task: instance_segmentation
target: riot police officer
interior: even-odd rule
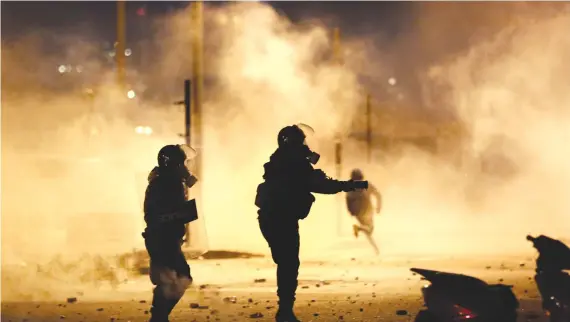
[[[339,181],[329,178],[322,170],[314,169],[313,165],[317,163],[320,157],[306,145],[306,136],[299,124],[283,128],[278,135],[278,148],[271,156],[269,162],[264,164],[265,171],[263,176],[264,182],[258,186],[255,203],[258,208],[258,219],[261,231],[270,248],[273,260],[277,265],[277,293],[279,300],[279,308],[275,320],[281,322],[289,321],[293,322],[298,321],[293,311],[298,280],[298,271],[300,264],[299,255],[300,241],[298,221],[307,217],[315,199],[312,193],[335,194],[340,192],[366,188],[367,182]]]
[[[158,165],[149,174],[144,203],[144,216],[147,226],[143,235],[150,260],[150,279],[154,286],[153,297],[150,322],[166,322],[171,311],[179,301],[187,288],[192,282],[190,268],[181,249],[186,230],[184,222],[175,220],[166,222],[160,217],[166,214],[171,214],[180,211],[188,200],[188,189],[196,183],[197,179],[190,172],[188,166],[191,157],[195,156],[195,151],[187,146],[177,145],[167,145],[160,150],[158,156]]]

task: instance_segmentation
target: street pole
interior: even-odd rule
[[[193,1],[191,5],[193,39],[192,44],[192,114],[193,114],[191,127],[193,131],[192,138],[192,146],[197,149],[198,153],[196,157],[195,168],[196,175],[200,181],[195,188],[197,204],[199,213],[203,213],[202,209],[203,193],[202,185],[204,181],[203,173],[203,156],[204,152],[203,143],[202,112],[203,88],[203,9],[203,1]],[[196,231],[189,237],[194,239],[193,245],[202,237],[205,244],[206,251],[208,246],[207,238],[207,234],[204,221],[204,229],[200,232]],[[203,236],[199,236],[202,232]]]
[[[184,132],[185,143],[187,146],[191,146],[191,96],[192,98],[191,91],[191,80],[184,80],[184,96],[185,118],[185,134]],[[190,230],[190,225],[186,223],[185,228],[186,229],[185,236],[185,246],[191,246],[190,235],[191,237]]]
[[[366,100],[366,131],[367,153],[367,161],[370,165],[371,162],[372,156],[372,139],[371,118],[371,95],[367,93]]]
[[[126,78],[125,66],[126,32],[126,2],[123,0],[117,0],[117,28],[116,32],[117,36],[115,47],[116,64],[117,72],[117,79],[118,85],[120,90],[125,94],[126,86],[125,82]]]
[[[335,142],[335,156],[336,174],[336,178],[340,180],[342,177],[342,137],[340,133],[338,133]],[[341,65],[342,63],[342,59],[340,37],[340,29],[336,27],[333,31],[333,51],[334,59],[335,63]],[[340,238],[342,236],[343,218],[343,199],[341,194],[338,194],[337,197],[337,233]]]

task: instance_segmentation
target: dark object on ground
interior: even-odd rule
[[[201,255],[202,260],[203,259],[225,259],[248,258],[261,258],[265,257],[263,255],[250,253],[233,251],[211,250]]]
[[[516,322],[519,303],[512,291],[512,286],[500,284],[490,285],[479,279],[470,276],[416,268],[412,268],[411,271],[421,275],[432,284],[422,287],[423,298],[427,309],[419,312],[415,322],[457,322],[462,321],[485,322]]]
[[[533,243],[533,247],[540,253],[536,261],[536,272],[535,279],[537,286],[542,298],[542,305],[543,309],[550,318],[550,322],[565,322],[570,321],[570,275],[563,270],[570,270],[570,248],[560,241],[543,235],[536,237],[528,235],[527,240]]]

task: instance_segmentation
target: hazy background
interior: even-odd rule
[[[570,151],[565,147],[570,136],[569,93],[570,11],[566,3],[303,3],[207,3],[205,13],[205,86],[203,147],[196,147],[204,156],[202,225],[207,233],[208,248],[268,253],[267,245],[259,232],[253,202],[264,164],[276,147],[276,133],[285,125],[304,121],[317,131],[310,144],[322,155],[320,166],[334,176],[333,137],[338,131],[351,138],[360,136],[365,93],[373,95],[374,138],[434,137],[442,125],[461,128],[462,140],[443,140],[438,154],[411,146],[391,150],[376,147],[373,164],[366,164],[363,142],[346,139],[343,177],[358,166],[383,193],[384,207],[375,231],[383,256],[420,256],[440,254],[532,253],[524,237],[528,233],[569,237]],[[116,88],[113,69],[114,3],[10,3],[2,4],[2,264],[33,268],[35,264],[55,259],[60,264],[80,258],[81,281],[90,281],[110,270],[101,257],[143,247],[140,234],[144,227],[140,206],[146,175],[154,165],[157,151],[163,144],[182,143],[183,116],[181,107],[171,104],[183,98],[182,81],[191,75],[191,17],[185,3],[173,3],[169,6],[128,2],[128,47],[134,52],[128,59],[129,86],[138,94],[133,100]],[[373,254],[364,241],[351,239],[351,221],[338,197],[319,196],[310,216],[301,223],[303,257],[337,257]],[[341,26],[344,66],[331,63],[331,27]],[[3,273],[3,296],[16,292]],[[134,132],[138,125],[153,127],[151,136]],[[387,84],[392,76],[398,81],[394,86]],[[339,219],[344,232],[338,237]],[[85,95],[87,88],[96,96]]]

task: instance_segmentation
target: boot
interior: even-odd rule
[[[151,309],[150,308],[151,317],[149,322],[169,322],[168,318],[169,314],[172,309],[169,304],[167,299],[163,297],[162,291],[159,286],[154,288],[153,295],[153,299]]]
[[[275,318],[276,322],[301,322],[295,315],[293,311],[293,304],[288,304],[282,303],[280,302],[279,308],[278,310]]]

